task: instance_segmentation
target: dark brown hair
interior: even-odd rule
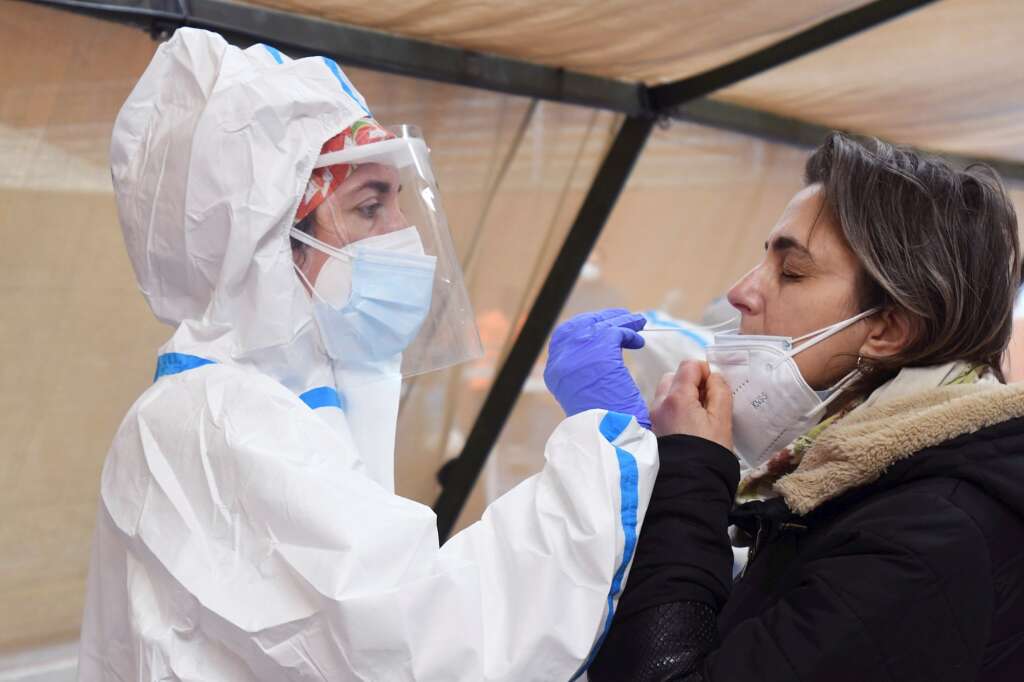
[[[305,259],[308,252],[308,246],[294,237],[290,237],[290,243],[293,255],[293,259],[299,267],[303,267],[305,263]],[[315,222],[316,208],[295,224],[294,228],[304,233],[312,236]]]
[[[995,170],[978,163],[959,171],[945,161],[871,138],[857,138],[833,132],[806,162],[805,183],[822,185],[826,208],[863,267],[859,289],[861,310],[876,306],[902,308],[909,316],[914,334],[909,344],[893,358],[861,358],[862,380],[851,388],[852,397],[863,396],[895,375],[902,367],[939,364],[960,360],[988,365],[1002,380],[1001,359],[1011,336],[1013,302],[1022,277],[1017,220],[1014,208]]]

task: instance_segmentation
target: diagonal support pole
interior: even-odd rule
[[[669,114],[674,108],[837,42],[911,11],[935,2],[935,0],[876,0],[858,8],[836,16],[746,56],[696,75],[649,89],[650,102],[655,112]]]
[[[442,491],[434,507],[438,520],[439,539],[443,542],[449,535],[546,341],[576,281],[577,277],[599,236],[655,124],[654,118],[630,117],[625,120],[600,167],[572,226],[530,310],[516,341],[493,383],[459,457],[445,466]]]

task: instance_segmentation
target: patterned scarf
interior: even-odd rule
[[[759,466],[746,472],[738,486],[736,498],[737,503],[779,496],[772,486],[782,477],[795,471],[805,455],[827,429],[866,402],[872,402],[877,395],[892,384],[895,379],[876,390],[867,400],[861,399],[852,402],[820,422]],[[983,365],[969,365],[965,363],[956,363],[951,371],[943,372],[943,378],[936,385],[972,384],[990,376],[989,370]]]

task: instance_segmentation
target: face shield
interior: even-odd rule
[[[406,125],[388,132],[371,122],[360,122],[325,144],[297,213],[297,221],[291,233],[295,247],[297,272],[309,289],[325,349],[335,362],[355,367],[393,364],[399,356],[401,375],[410,376],[447,367],[482,355],[481,343],[429,160],[429,151],[417,128]]]

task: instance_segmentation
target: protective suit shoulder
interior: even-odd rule
[[[172,673],[180,678],[256,680],[544,680],[572,678],[606,634],[630,564],[658,466],[655,437],[626,416],[594,410],[564,421],[549,440],[544,470],[491,505],[483,519],[438,548],[435,517],[428,507],[392,494],[348,466],[336,433],[287,390],[268,379],[236,369],[211,366],[163,379],[140,399],[121,427],[105,469],[90,593],[104,598],[90,601],[82,634],[83,671],[116,671],[123,679],[160,679]]]
[[[238,677],[218,668],[180,677],[195,679],[351,679],[345,651],[360,650],[357,640],[371,604],[383,605],[368,595],[389,594],[416,574],[430,573],[437,548],[436,527],[431,509],[388,493],[348,465],[355,454],[343,452],[344,441],[295,396],[272,380],[231,367],[211,365],[159,380],[132,408],[117,434],[103,473],[102,499],[92,583],[112,583],[99,590],[106,601],[86,616],[92,624],[83,633],[83,645],[92,651],[119,625],[107,622],[131,612],[140,619],[132,636],[139,654],[128,662],[119,654],[126,678],[157,679],[139,671],[162,660],[170,671],[201,670],[214,648],[224,660],[244,661],[252,677]],[[381,636],[400,649],[403,626],[387,626]],[[127,585],[116,573],[126,563],[131,567]]]
[[[331,468],[342,472],[346,467],[357,467],[358,457],[350,443],[344,440],[294,394],[268,376],[226,364],[211,364],[185,372],[161,378],[145,391],[129,410],[116,435],[105,465],[101,493],[115,520],[132,516],[118,513],[123,505],[130,504],[134,496],[127,494],[126,477],[135,482],[152,481],[166,466],[169,474],[198,471],[214,477],[222,471],[211,467],[216,463],[236,471],[251,471],[266,457],[273,456],[273,461],[262,463],[275,467]],[[179,493],[192,498],[193,489],[181,486]]]

